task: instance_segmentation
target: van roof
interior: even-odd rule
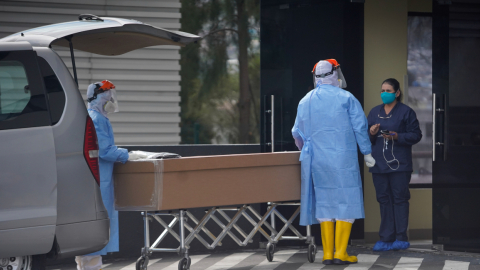
[[[49,47],[53,45],[69,47],[69,40],[71,40],[74,49],[87,52],[103,55],[120,55],[141,48],[159,45],[169,45],[184,46],[189,43],[198,41],[201,37],[191,34],[179,31],[168,30],[143,23],[139,21],[127,19],[107,17],[98,17],[94,15],[85,14],[78,16],[80,20],[49,25],[31,29],[16,33],[1,39],[0,42],[13,42],[26,41],[35,47]]]

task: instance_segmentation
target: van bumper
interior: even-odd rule
[[[57,258],[62,258],[81,255],[89,254],[100,250],[108,244],[109,238],[110,221],[107,217],[107,219],[96,220],[92,221],[61,225],[56,226],[56,237],[59,248]]]
[[[49,225],[45,226],[40,226],[14,229],[0,230],[0,258],[21,256],[39,254],[45,254],[49,252],[53,244],[55,229],[55,225]]]

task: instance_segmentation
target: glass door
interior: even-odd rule
[[[480,4],[472,1],[454,1],[449,5],[442,5],[434,1],[433,20],[433,95],[432,99],[433,133],[432,137],[433,179],[433,244],[443,244],[445,250],[470,251],[480,251],[480,212],[479,208],[480,188],[480,176],[477,171],[480,164],[480,91],[477,77],[480,72]]]
[[[416,113],[423,136],[420,142],[412,147],[413,170],[410,187],[429,187],[432,182],[432,18],[431,13],[409,13],[408,20],[408,46],[407,77],[405,83],[406,87],[404,103],[411,107]]]

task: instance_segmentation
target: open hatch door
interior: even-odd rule
[[[28,41],[33,47],[49,47],[53,45],[66,47],[70,47],[70,40],[73,46],[73,49],[103,55],[114,56],[123,54],[134,50],[152,46],[163,45],[169,45],[184,46],[200,39],[201,37],[191,34],[179,31],[173,31],[160,28],[134,20],[108,17],[99,17],[89,14],[84,14],[79,16],[79,21],[74,21],[49,25],[31,29],[16,33],[1,39],[0,42]]]

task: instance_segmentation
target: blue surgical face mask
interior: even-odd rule
[[[381,98],[384,104],[389,104],[393,102],[396,98],[396,93],[392,93],[384,92],[382,93],[381,94]]]

